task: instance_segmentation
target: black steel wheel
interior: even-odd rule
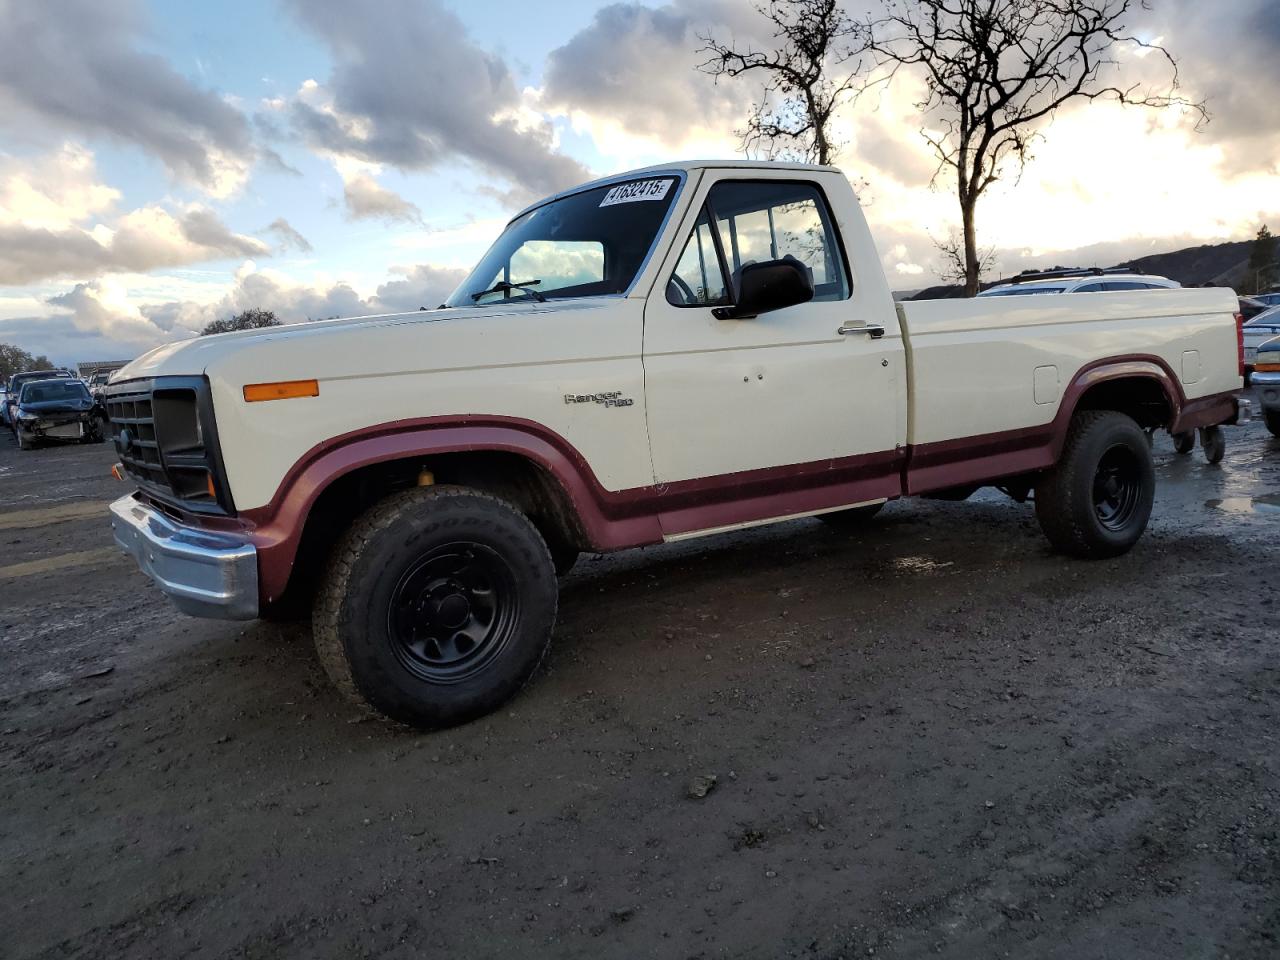
[[[387,613],[387,629],[401,663],[414,674],[432,682],[450,683],[465,679],[484,669],[504,648],[519,621],[520,600],[513,573],[505,559],[495,551],[479,544],[460,542],[437,546],[404,572],[391,595]]]
[[[1140,538],[1147,525],[1154,499],[1155,481],[1154,465],[1146,434],[1132,418],[1115,411],[1085,411],[1075,416],[1059,462],[1039,477],[1035,487],[1036,516],[1045,535],[1057,550],[1082,558],[1111,558],[1128,551]]]
[[[493,711],[516,693],[535,671],[549,644],[559,594],[551,554],[533,523],[512,504],[481,491],[433,485],[394,494],[359,517],[336,548],[315,599],[312,622],[318,659],[339,690],[356,702],[399,722],[426,729],[458,725]]]
[[[1097,517],[1102,526],[1111,531],[1122,531],[1130,525],[1135,514],[1141,507],[1143,492],[1143,473],[1139,461],[1123,443],[1117,443],[1104,453],[1097,466],[1093,482],[1093,502]]]

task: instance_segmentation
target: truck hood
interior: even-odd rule
[[[169,375],[201,375],[235,355],[267,348],[274,353],[280,349],[319,347],[342,350],[339,344],[350,344],[351,349],[362,350],[381,328],[420,325],[428,328],[436,325],[489,320],[518,315],[537,315],[554,311],[593,309],[601,305],[601,297],[538,302],[532,301],[503,306],[465,307],[306,322],[192,338],[163,345],[133,360],[112,377],[112,382]]]

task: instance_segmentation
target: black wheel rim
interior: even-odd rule
[[[1122,531],[1131,523],[1138,510],[1142,495],[1142,476],[1139,461],[1132,451],[1123,446],[1113,446],[1106,451],[1099,462],[1093,482],[1093,500],[1098,521],[1106,529],[1112,531]]]
[[[483,670],[502,652],[513,634],[519,610],[515,579],[509,564],[494,550],[475,543],[455,543],[435,547],[404,571],[391,595],[388,611],[388,633],[396,657],[406,669],[419,678],[438,683],[460,682]]]

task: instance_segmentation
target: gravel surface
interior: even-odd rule
[[[565,580],[558,633],[543,671],[506,710],[463,728],[427,736],[361,717],[325,685],[304,628],[191,620],[175,612],[111,543],[104,504],[128,489],[109,478],[107,446],[19,450],[0,436],[0,810],[0,954],[15,958],[582,957],[586,958],[979,957],[1077,958],[1274,957],[1280,954],[1280,628],[1280,443],[1254,424],[1228,432],[1228,458],[1216,468],[1156,438],[1160,488],[1150,532],[1129,556],[1105,564],[1070,561],[1050,553],[1029,508],[984,492],[963,505],[918,500],[891,505],[863,534],[839,536],[812,520],[585,561]]]

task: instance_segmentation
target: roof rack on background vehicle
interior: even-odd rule
[[[1129,274],[1135,272],[1130,268],[1123,267],[1107,268],[1070,268],[1045,271],[1025,271],[1010,279],[999,281],[994,285],[1013,284],[1036,281],[1076,277],[1116,275],[1114,274]]]

